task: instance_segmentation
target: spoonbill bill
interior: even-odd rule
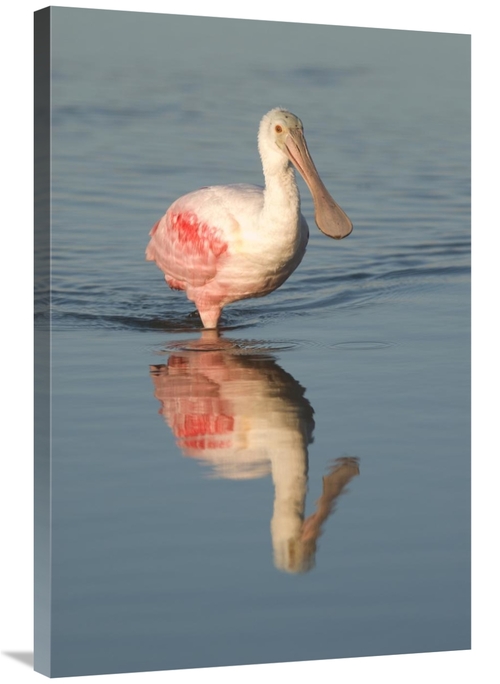
[[[195,304],[205,328],[217,328],[222,309],[228,304],[242,299],[264,296],[282,285],[301,262],[309,237],[308,225],[300,210],[300,198],[293,166],[302,175],[311,193],[315,208],[315,221],[320,230],[331,238],[342,239],[352,232],[352,223],[324,186],[307,148],[301,120],[286,109],[274,108],[261,119],[258,135],[258,145],[266,187],[247,184],[238,184],[204,187],[177,199],[150,231],[150,241],[146,250],[146,260],[155,262],[165,275],[165,279],[170,288],[185,291],[188,298]]]

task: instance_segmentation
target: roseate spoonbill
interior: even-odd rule
[[[300,198],[292,164],[301,173],[312,195],[315,207],[315,221],[321,231],[330,237],[341,240],[352,232],[352,222],[329,194],[320,178],[307,148],[301,120],[286,109],[276,108],[266,114],[261,121],[258,134],[258,144],[266,187],[244,184],[205,187],[178,198],[152,229],[145,260],[154,261],[164,273],[166,282],[172,289],[185,290],[187,297],[194,302],[205,328],[216,328],[224,306],[240,299],[263,296],[278,288],[291,274],[302,260],[308,240],[308,226],[300,211]]]

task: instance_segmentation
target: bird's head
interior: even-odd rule
[[[264,164],[268,163],[275,168],[283,167],[283,163],[291,162],[303,177],[312,195],[315,207],[315,220],[318,227],[323,233],[335,239],[341,239],[351,233],[353,227],[351,221],[327,191],[320,177],[311,157],[305,140],[302,121],[295,115],[289,111],[281,108],[275,108],[268,112],[261,121],[258,140],[260,153]]]

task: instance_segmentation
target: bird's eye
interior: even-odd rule
[[[276,133],[280,133],[284,130],[283,129],[281,125],[276,125],[275,127],[275,131]]]

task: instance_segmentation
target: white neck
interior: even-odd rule
[[[262,213],[262,219],[270,226],[280,227],[284,225],[288,226],[297,224],[300,216],[300,197],[293,167],[284,154],[277,149],[275,151],[265,147],[259,139],[259,148],[265,181],[264,206]]]

